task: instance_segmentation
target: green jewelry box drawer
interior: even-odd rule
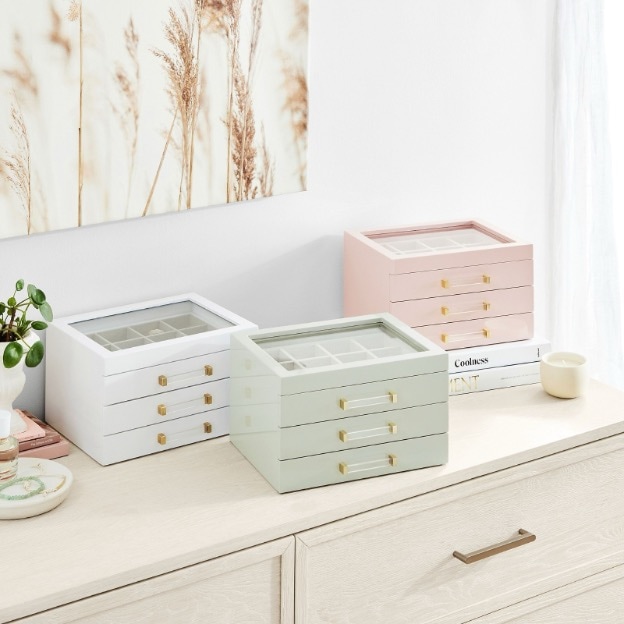
[[[350,449],[442,433],[448,431],[448,402],[439,403],[381,412],[290,427],[279,428],[274,426],[276,405],[253,406],[251,410],[239,407],[230,407],[232,428],[237,438],[247,436],[258,436],[259,444],[271,455],[284,460]]]
[[[399,441],[287,460],[278,460],[276,456],[271,457],[255,445],[251,436],[240,436],[235,443],[237,447],[279,493],[283,493],[308,488],[351,481],[368,477],[385,475],[442,464],[448,462],[448,433],[442,433]]]

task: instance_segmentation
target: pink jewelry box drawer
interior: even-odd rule
[[[423,335],[442,348],[448,350],[456,349],[529,339],[533,336],[533,329],[534,321],[532,312],[492,318],[453,322],[418,327],[418,332]]]
[[[441,270],[389,275],[389,289],[390,301],[397,302],[408,300],[472,293],[529,286],[533,285],[533,260],[524,260],[519,261],[440,269]]]
[[[476,319],[487,318],[523,313],[529,313],[533,311],[533,286],[523,286],[516,288],[512,288],[473,293],[450,295],[390,303],[390,313],[412,327]]]

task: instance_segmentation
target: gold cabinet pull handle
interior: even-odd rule
[[[445,306],[441,306],[441,314],[444,316],[462,315],[465,314],[478,313],[484,311],[489,311],[491,308],[491,303],[484,301],[479,308],[474,309],[451,312],[449,307]]]
[[[196,427],[191,429],[184,430],[182,431],[178,431],[171,435],[169,440],[168,439],[166,434],[161,432],[157,434],[157,440],[158,444],[162,445],[166,445],[168,441],[170,441],[174,440],[178,437],[190,433],[197,433]],[[202,425],[202,430],[204,434],[208,434],[212,433],[213,425],[209,422],[204,422]]]
[[[347,410],[386,404],[386,403],[395,404],[398,402],[398,396],[396,392],[390,391],[383,395],[358,399],[350,399],[340,398],[338,403],[341,410]]]
[[[163,416],[172,415],[189,409],[187,408],[197,407],[199,402],[203,405],[213,405],[213,396],[209,393],[204,393],[201,397],[169,405],[162,403],[157,405],[157,412],[159,416]]]
[[[157,380],[159,386],[166,387],[169,383],[173,383],[177,381],[187,381],[206,376],[212,376],[214,371],[212,365],[205,365],[200,373],[195,371],[187,372],[169,376],[165,375],[159,375]]]
[[[535,541],[537,536],[523,529],[519,529],[518,535],[497,544],[465,554],[455,551],[451,555],[466,564],[470,564],[475,562],[523,545]]]
[[[385,426],[363,430],[349,432],[345,430],[340,430],[338,434],[339,439],[343,442],[347,442],[357,440],[376,437],[380,436],[393,435],[398,433],[398,426],[394,423],[390,422]]]
[[[383,459],[361,462],[353,464],[349,464],[342,462],[339,463],[338,468],[339,472],[344,475],[357,473],[382,468],[388,466],[393,467],[397,466],[398,460],[396,456],[392,454],[389,454]]]
[[[453,285],[449,279],[441,279],[441,287],[445,289],[461,288],[462,287],[478,286],[491,283],[491,278],[488,274],[483,274],[479,279],[479,281],[458,283],[454,284]]]
[[[486,338],[490,338],[491,334],[490,329],[484,328],[481,330],[476,332],[472,332],[461,334],[453,334],[441,333],[441,341],[445,344],[464,341],[474,337],[481,336]]]

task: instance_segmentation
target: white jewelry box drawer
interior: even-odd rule
[[[353,621],[364,624],[386,621],[399,624],[430,623],[459,624],[527,598],[553,590],[624,562],[624,500],[621,495],[624,485],[624,450],[617,451],[550,469],[550,458],[534,462],[533,477],[514,478],[515,467],[499,473],[499,478],[469,482],[389,506],[360,517],[340,521],[299,534],[297,548],[299,574],[296,583],[300,611],[307,614],[300,624]]]
[[[109,450],[114,441],[108,440],[104,454],[103,437],[114,433],[134,431],[158,423],[158,419],[173,419],[229,405],[230,338],[235,332],[256,328],[253,324],[194,293],[57,319],[48,329],[47,345],[45,418],[55,428],[100,463],[110,463],[110,458],[120,461],[164,449],[166,445],[132,447],[129,443],[123,443],[123,451],[113,453]],[[216,428],[208,435],[202,434],[198,439],[226,434],[228,429]]]
[[[137,398],[154,395],[208,382],[229,378],[230,374],[229,368],[230,364],[229,349],[218,352],[211,352],[195,357],[179,360],[166,362],[144,368],[111,375],[104,378],[102,402],[106,406]]]
[[[205,411],[229,406],[229,380],[224,379],[219,381],[202,384],[165,393],[103,407],[103,435],[108,435],[160,423]]]
[[[232,337],[231,441],[279,492],[343,481],[345,475],[335,474],[338,465],[331,456],[336,444],[331,432],[337,422],[341,431],[354,416],[378,415],[379,428],[398,411],[404,417],[407,408],[441,403],[442,424],[446,425],[446,406],[448,399],[448,355],[438,347],[389,315],[375,315],[240,334]],[[445,462],[447,458],[445,428],[437,428],[438,437],[420,432],[416,423],[411,429],[419,447],[430,450],[401,463],[405,470]],[[378,461],[370,441],[344,447],[370,455],[371,469],[352,472],[351,479],[393,472],[385,467],[386,454]],[[303,450],[309,461],[282,460]],[[387,441],[380,434],[377,444]]]
[[[229,427],[229,416],[227,406],[160,423],[102,437],[95,443],[99,445],[96,453],[101,459],[100,463],[105,465],[124,461],[130,458],[146,455],[228,434]]]
[[[349,315],[389,312],[410,326],[416,328],[455,321],[510,316],[533,312],[533,245],[520,242],[477,221],[467,221],[363,232],[344,232],[344,314]],[[438,341],[446,350],[493,343],[477,336],[464,336],[459,346]],[[532,338],[532,334],[519,337],[503,337],[496,342]]]

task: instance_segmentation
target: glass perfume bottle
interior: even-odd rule
[[[6,410],[0,410],[0,481],[7,481],[15,477],[17,472],[19,449],[19,442],[10,434],[11,426],[11,413]]]

